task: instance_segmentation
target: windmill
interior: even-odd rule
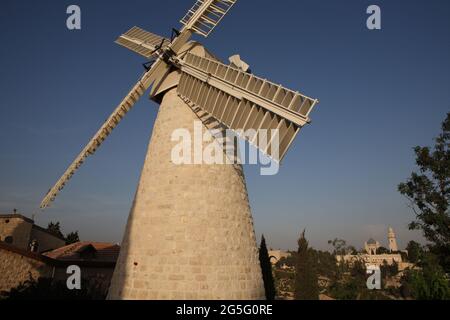
[[[177,165],[171,160],[171,133],[178,128],[192,128],[193,121],[201,121],[206,129],[218,128],[231,129],[238,133],[252,128],[257,132],[263,129],[275,131],[264,144],[258,134],[242,137],[276,160],[281,161],[301,128],[309,122],[309,114],[318,101],[251,74],[248,65],[237,56],[230,57],[230,65],[223,64],[201,45],[189,40],[194,33],[207,37],[238,0],[198,0],[181,21],[182,30],[173,30],[171,40],[135,27],[120,36],[116,42],[152,61],[145,65],[146,71],[41,202],[41,209],[47,208],[86,159],[94,153],[144,93],[151,87],[150,98],[160,104],[143,169],[128,220],[119,257],[112,279],[108,299],[260,299],[265,296],[257,253],[256,241],[243,171],[240,163]]]

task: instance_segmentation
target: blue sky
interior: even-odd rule
[[[294,248],[300,230],[305,228],[312,246],[326,250],[328,240],[339,236],[359,248],[370,236],[386,243],[387,226],[391,225],[397,231],[401,248],[411,239],[420,239],[419,233],[407,231],[407,225],[414,217],[404,198],[395,189],[415,168],[412,146],[431,145],[450,106],[450,2],[443,0],[423,1],[299,0],[257,1],[240,0],[208,39],[197,38],[224,61],[233,54],[239,53],[257,75],[320,99],[320,103],[311,115],[313,122],[299,134],[276,177],[260,176],[258,166],[245,167],[257,235],[264,233],[271,247]],[[157,111],[157,105],[143,98],[96,154],[83,166],[50,209],[41,213],[37,208],[42,197],[99,127],[142,72],[143,58],[113,43],[119,35],[135,25],[168,37],[172,27],[179,27],[178,21],[191,6],[194,0],[136,1],[49,1],[2,0],[0,15],[0,212],[7,213],[16,207],[25,215],[37,214],[37,222],[45,226],[49,220],[60,220],[65,232],[78,229],[83,240],[120,242]],[[66,7],[77,3],[82,9],[82,31],[70,31],[65,27]],[[382,30],[371,31],[366,28],[366,8],[371,4],[380,5],[382,12]]]

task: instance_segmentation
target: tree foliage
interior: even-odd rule
[[[414,241],[410,241],[407,245],[406,249],[408,253],[408,261],[412,263],[418,263],[421,259],[424,253],[422,246],[418,243]]]
[[[78,233],[78,231],[68,233],[65,237],[61,230],[60,222],[50,222],[47,227],[47,230],[51,233],[65,240],[66,241],[66,245],[72,244],[80,241]]]
[[[305,237],[305,232],[304,230],[298,242],[298,249],[296,269],[295,288],[295,300],[318,300],[319,296],[318,277],[316,269],[316,262],[310,250],[308,250],[308,242]]]
[[[435,145],[432,151],[429,147],[422,147],[418,146],[414,149],[416,156],[416,161],[419,171],[412,173],[410,179],[405,183],[401,183],[398,188],[400,193],[404,195],[410,200],[412,208],[416,214],[416,218],[410,225],[410,229],[422,230],[424,237],[431,243],[430,250],[438,256],[441,264],[447,272],[450,271],[450,222],[449,207],[450,185],[450,113],[448,113],[446,118],[442,125],[442,131],[435,140]]]
[[[79,242],[80,241],[78,233],[78,231],[74,231],[76,232],[72,232],[66,235],[65,240],[66,238],[66,245],[67,245]]]
[[[297,259],[297,252],[289,252],[289,255],[286,257],[282,257],[276,262],[275,266],[278,268],[282,268],[283,264],[284,265],[291,268],[295,268]]]
[[[316,271],[318,275],[326,277],[330,279],[335,278],[338,271],[338,265],[335,256],[329,252],[325,251],[315,250],[313,248],[309,248],[311,258],[314,262],[316,267]]]
[[[378,254],[387,254],[391,253],[390,250],[382,246],[380,247],[376,250],[377,255]]]
[[[357,254],[357,252],[356,248],[350,245],[347,245],[346,241],[342,239],[335,238],[334,240],[329,240],[327,243],[333,247],[333,255],[342,255],[353,254]]]
[[[449,281],[442,267],[439,265],[437,257],[431,253],[425,253],[422,259],[419,263],[420,269],[408,270],[402,278],[402,292],[405,297],[411,297],[420,300],[450,300],[450,286]]]
[[[47,230],[51,233],[61,238],[64,238],[64,236],[62,232],[61,231],[60,223],[59,222],[53,223],[55,222],[50,222],[47,227]]]
[[[272,266],[268,252],[264,235],[262,237],[259,252],[259,259],[261,267],[265,290],[266,298],[268,300],[275,300],[276,292],[275,288],[273,275],[272,270]]]
[[[96,283],[92,283],[85,279],[82,279],[82,290],[69,290],[65,282],[61,281],[54,281],[53,279],[45,278],[40,278],[36,280],[30,275],[28,280],[25,281],[9,291],[0,293],[0,300],[78,300],[104,300],[106,297],[106,292],[100,288],[102,286]]]
[[[395,260],[392,264],[388,264],[386,260],[385,260],[381,266],[380,267],[380,268],[382,279],[385,279],[389,277],[393,277],[397,275],[399,271],[399,266],[397,262]]]
[[[369,290],[367,287],[367,276],[365,263],[361,260],[356,260],[350,265],[343,265],[345,272],[341,273],[339,277],[334,280],[330,286],[329,293],[332,297],[338,300],[384,300],[389,299],[382,291],[376,290]]]

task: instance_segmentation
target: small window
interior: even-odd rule
[[[5,222],[7,224],[11,221],[8,219],[6,219]]]
[[[30,244],[30,251],[33,252],[37,253],[39,248],[39,244],[37,240],[35,239],[33,239]]]
[[[7,236],[4,241],[6,242],[4,243],[12,244],[13,242],[13,237],[11,236]]]

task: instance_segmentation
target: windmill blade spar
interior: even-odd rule
[[[193,7],[187,13],[180,21],[184,26],[185,29],[192,30],[197,33],[205,37],[209,35],[236,2],[238,0],[197,0]]]
[[[165,38],[144,30],[136,26],[120,36],[116,41],[116,43],[129,49],[147,58],[155,58],[159,57],[158,51],[167,44],[171,51],[177,54],[182,47],[189,39],[194,32],[206,37],[210,34],[228,12],[237,0],[197,0],[194,5],[180,21],[183,25],[182,30],[172,42]]]
[[[228,12],[237,0],[197,0],[194,5],[180,21],[182,23],[183,27],[179,35],[172,42],[169,47],[175,54],[179,54],[180,51],[184,44],[188,42],[193,33],[196,33],[206,37],[210,34]]]
[[[147,58],[156,57],[155,52],[159,47],[166,43],[170,42],[168,39],[144,30],[140,28],[135,26],[125,33],[120,36],[115,42],[120,45],[137,53]]]
[[[178,93],[186,102],[198,106],[229,128],[239,133],[252,129],[256,131],[257,135],[250,137],[244,136],[244,138],[277,161],[281,161],[301,128],[310,122],[309,115],[318,100],[306,96],[237,69],[214,60],[188,53],[181,62],[182,74],[178,88]],[[262,128],[269,133],[278,132],[279,148],[274,148],[275,136],[269,136],[268,142],[258,138]]]
[[[110,135],[113,130],[131,109],[139,99],[152,84],[155,80],[155,78],[159,76],[160,72],[164,72],[167,65],[160,60],[157,60],[150,70],[144,74],[141,78],[133,87],[97,132],[56,183],[49,191],[42,201],[40,207],[43,209],[50,206],[51,202],[53,202],[58,194],[75,173],[89,156],[94,154],[106,138]]]

